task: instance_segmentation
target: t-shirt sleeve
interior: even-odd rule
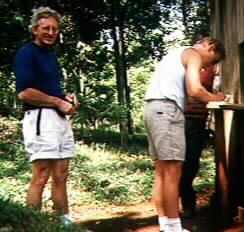
[[[16,89],[17,93],[19,93],[32,86],[33,80],[33,58],[32,51],[28,49],[22,49],[17,52],[17,53],[14,60],[14,66],[13,64],[16,81]]]

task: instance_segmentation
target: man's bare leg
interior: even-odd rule
[[[63,159],[61,160],[53,160],[52,171],[51,176],[52,174],[52,199],[54,203],[54,206],[57,211],[60,215],[65,215],[69,213],[68,204],[67,189],[66,185],[68,174],[69,159]]]
[[[166,215],[171,218],[174,218],[179,216],[179,182],[181,174],[182,162],[178,161],[166,161],[156,160],[155,163],[155,176],[154,193],[154,197],[155,203],[158,213],[161,217]]]
[[[167,218],[167,224],[172,223],[181,231],[181,225],[179,217],[179,183],[181,174],[182,162],[180,161],[165,161],[155,160],[155,176],[154,193],[154,197],[155,203],[159,217],[159,220],[166,216]],[[160,222],[160,228],[162,226]]]
[[[42,196],[43,191],[46,184],[50,175],[51,164],[50,161],[46,160],[37,160],[32,162],[32,178],[27,195],[27,205],[39,208],[40,209],[41,208]]]
[[[153,190],[153,196],[156,208],[159,216],[166,216],[165,214],[164,207],[164,203],[163,205],[164,199],[164,193],[163,189],[164,185],[163,180],[163,165],[160,160],[156,160],[155,163],[155,178]]]

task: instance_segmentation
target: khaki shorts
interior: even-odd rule
[[[148,134],[149,149],[150,153],[154,159],[163,160],[174,160],[185,161],[185,142],[184,123],[185,119],[182,111],[173,101],[169,100],[152,100],[146,103],[144,114],[144,122],[146,130]]]
[[[59,159],[70,158],[74,156],[75,149],[73,133],[69,122],[66,116],[62,117],[53,109],[42,108],[40,114],[39,109],[37,109],[26,111],[24,116],[23,123],[23,132],[25,147],[30,157],[29,157],[31,162],[35,160],[42,159]]]

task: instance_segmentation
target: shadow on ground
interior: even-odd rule
[[[193,232],[215,232],[219,231],[217,228],[217,222],[216,211],[213,207],[209,206],[206,206],[201,208],[197,211],[196,216],[190,219],[183,219],[183,226]]]
[[[116,217],[107,218],[98,220],[91,220],[80,223],[81,226],[87,229],[91,232],[158,232],[157,218],[156,216],[142,217],[138,217],[138,213],[129,213],[131,214],[126,214],[122,216]],[[217,229],[217,215],[216,211],[213,207],[209,206],[201,207],[197,212],[196,216],[190,219],[182,219],[184,228],[188,229],[193,232],[244,232],[243,227],[237,226],[233,226],[232,228],[224,229]]]
[[[81,223],[81,226],[88,229],[89,231],[96,232],[132,232],[140,228],[146,227],[152,225],[157,227],[157,218],[156,216],[152,216],[144,218],[133,218],[135,214],[127,214],[127,215],[98,220],[92,220]]]
[[[152,232],[158,232],[157,218],[156,216],[144,217],[137,218],[134,217],[136,213],[131,214],[127,214],[119,217],[114,217],[98,220],[92,220],[81,223],[81,227],[82,226],[93,232]],[[215,216],[216,216],[214,208],[209,207],[204,207],[199,210],[194,218],[190,219],[183,219],[183,226],[193,232],[217,232],[216,220]]]

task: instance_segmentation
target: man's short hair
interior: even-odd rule
[[[205,36],[206,35],[202,36],[198,36],[192,43],[192,45],[199,43],[203,43],[206,42],[211,45],[211,44],[215,44],[214,51],[220,54],[220,60],[223,60],[226,56],[225,50],[224,46],[222,42],[210,36]]]
[[[59,24],[61,20],[61,15],[57,12],[48,7],[40,7],[32,10],[33,14],[30,21],[29,29],[31,32],[31,29],[39,24],[39,20],[43,18],[54,17],[57,21]]]

